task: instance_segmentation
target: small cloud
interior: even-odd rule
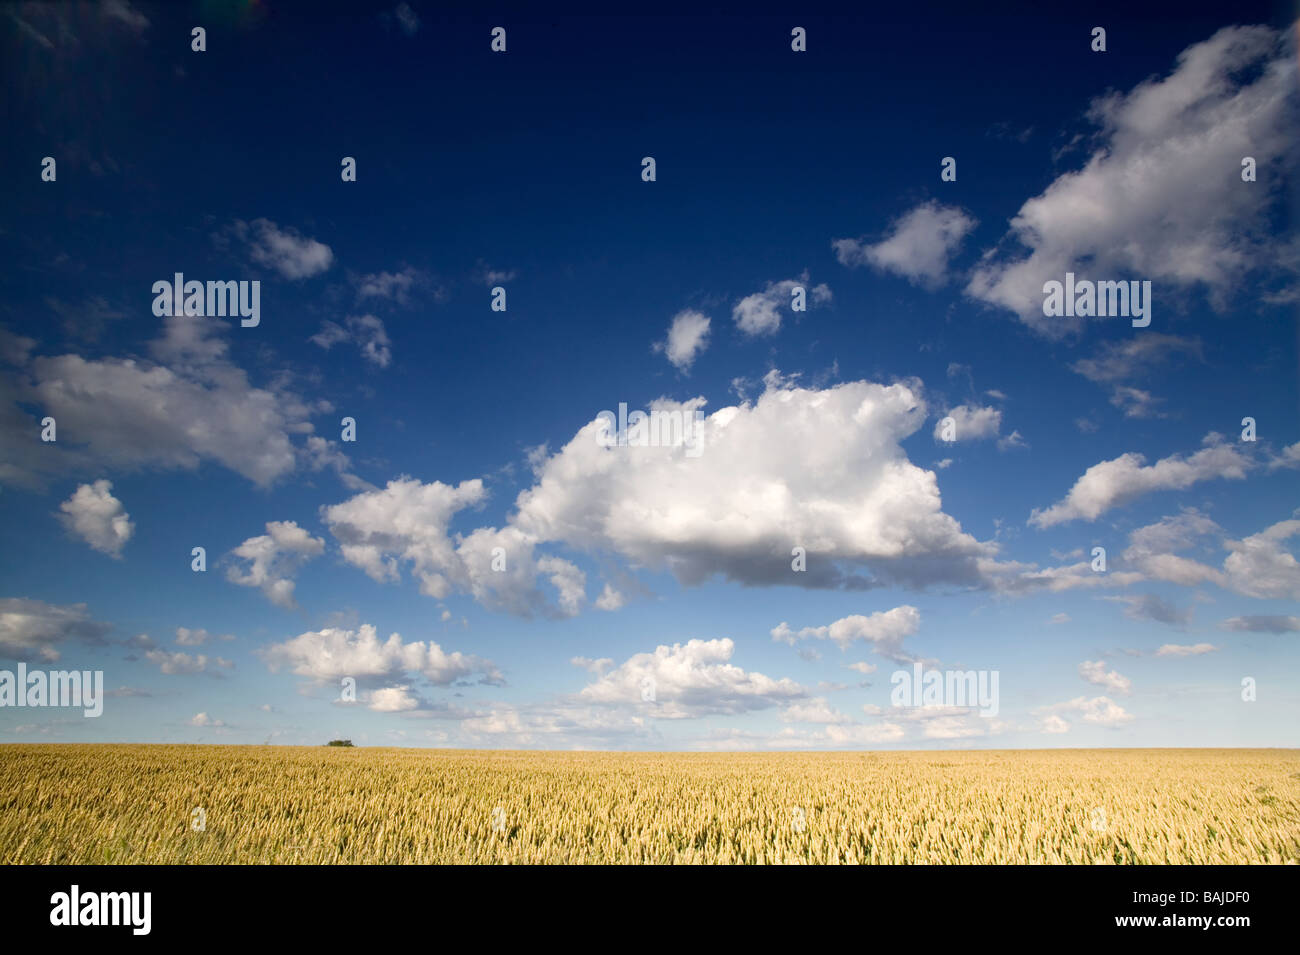
[[[710,325],[709,317],[697,311],[688,309],[678,313],[672,320],[665,340],[653,346],[655,351],[664,353],[670,362],[680,371],[685,372],[689,370],[697,355],[706,349]]]

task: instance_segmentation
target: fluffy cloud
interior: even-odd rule
[[[82,539],[93,549],[115,558],[120,558],[122,548],[131,537],[134,527],[120,500],[111,495],[112,482],[102,479],[90,484],[81,484],[69,499],[60,505],[60,520],[69,531]]]
[[[267,533],[246,540],[231,552],[233,557],[246,562],[243,566],[231,566],[227,571],[227,579],[235,584],[259,588],[273,604],[288,609],[296,607],[293,594],[295,585],[292,576],[302,564],[324,552],[324,539],[314,537],[291,521],[266,523]]]
[[[1281,521],[1256,534],[1237,540],[1229,539],[1219,526],[1193,508],[1132,532],[1125,556],[1150,577],[1186,586],[1209,582],[1242,595],[1262,599],[1300,599],[1300,561],[1282,545],[1300,532],[1300,520]],[[1199,561],[1173,552],[1191,547],[1197,538],[1217,536],[1223,548],[1230,551],[1220,570]]]
[[[58,661],[61,655],[57,645],[70,640],[77,640],[92,644],[101,644],[112,626],[91,619],[84,603],[68,605],[54,605],[42,601],[23,598],[2,598],[0,602],[0,654],[20,660]]]
[[[863,641],[870,643],[874,651],[884,657],[899,662],[913,662],[914,658],[902,651],[903,640],[916,632],[920,624],[920,614],[916,607],[905,605],[886,611],[874,613],[870,616],[853,615],[837,620],[828,625],[803,628],[795,633],[784,621],[771,631],[772,640],[794,645],[797,641],[811,639],[831,639],[843,650],[847,650],[854,642]]]
[[[663,352],[671,363],[682,372],[688,371],[695,359],[707,346],[710,323],[709,317],[700,312],[688,309],[678,313],[672,320],[665,340],[655,345],[655,350]]]
[[[459,652],[447,653],[434,641],[404,643],[398,633],[381,642],[373,625],[363,624],[357,631],[335,628],[305,632],[287,641],[264,648],[258,653],[273,671],[284,665],[295,674],[322,683],[336,683],[343,677],[351,676],[360,682],[366,679],[393,680],[408,674],[418,674],[435,686],[447,686],[479,673],[482,683],[495,685],[501,682],[500,673],[492,662]]]
[[[310,341],[327,350],[337,343],[351,343],[357,346],[365,360],[381,368],[387,368],[391,360],[391,344],[382,320],[371,314],[346,317],[345,327],[328,320],[323,323],[319,332],[311,337]]]
[[[292,228],[282,229],[270,220],[259,218],[250,223],[236,219],[230,230],[235,237],[246,244],[249,256],[253,262],[275,271],[285,278],[293,280],[311,277],[329,269],[334,258],[330,247],[316,240],[303,236]]]
[[[90,470],[195,469],[204,461],[214,461],[262,486],[269,486],[310,458],[307,448],[293,444],[295,435],[312,435],[311,415],[328,407],[310,403],[284,386],[253,387],[244,371],[228,361],[226,335],[230,324],[219,319],[196,320],[183,316],[164,319],[164,333],[149,346],[155,361],[133,358],[87,359],[77,355],[26,358],[15,375],[0,376],[0,439],[6,446],[6,460],[0,464],[0,481],[36,487],[52,473]],[[58,420],[58,443],[41,444],[37,420],[47,414]],[[313,435],[320,447],[333,449],[346,470],[346,460],[332,443]],[[34,418],[21,408],[22,404],[41,409]]]
[[[1084,722],[1114,728],[1132,721],[1134,717],[1109,698],[1104,696],[1089,699],[1081,696],[1071,700],[1036,710],[1042,720],[1042,731],[1050,733],[1066,733],[1070,727],[1069,722],[1061,717],[1061,713],[1078,715]]]
[[[1023,259],[990,254],[969,280],[967,294],[1015,312],[1024,323],[1049,335],[1061,335],[1073,324],[1044,317],[1042,284],[1073,270],[1082,279],[1150,279],[1156,288],[1175,289],[1201,285],[1219,302],[1256,266],[1277,267],[1279,250],[1268,240],[1266,209],[1276,193],[1261,179],[1260,188],[1243,188],[1238,175],[1242,156],[1253,156],[1263,169],[1282,159],[1288,151],[1294,64],[1281,34],[1262,26],[1226,28],[1181,52],[1175,70],[1166,77],[1147,79],[1127,93],[1112,93],[1093,101],[1088,117],[1099,126],[1098,143],[1082,169],[1059,176],[1042,194],[1027,201],[1012,221],[1009,236],[1030,251]]]
[[[214,672],[217,676],[222,669],[233,669],[234,665],[232,661],[219,657],[209,657],[203,654],[192,655],[179,651],[172,652],[154,648],[145,653],[145,660],[159,667],[162,673],[172,675],[188,675],[206,672]]]
[[[1086,661],[1078,665],[1078,672],[1083,679],[1092,684],[1101,686],[1113,692],[1125,695],[1131,693],[1131,681],[1114,670],[1107,670],[1105,661]]]
[[[997,408],[965,405],[959,405],[948,410],[945,417],[953,418],[953,441],[970,441],[996,437],[1000,429],[1002,414]],[[945,440],[943,434],[945,422],[941,417],[936,423],[933,434],[935,441]]]
[[[759,673],[746,671],[729,663],[735,647],[731,639],[695,640],[683,644],[661,645],[654,652],[637,654],[582,689],[579,696],[582,701],[594,704],[634,704],[650,707],[655,717],[674,719],[692,718],[713,714],[733,714],[762,709],[803,699],[808,695],[806,689],[787,678],[773,679]]]
[[[744,583],[866,587],[882,582],[976,584],[985,578],[976,561],[993,551],[962,531],[959,523],[943,511],[934,473],[912,464],[899,444],[925,420],[925,405],[916,385],[852,382],[820,390],[797,387],[772,372],[758,401],[720,409],[705,418],[699,454],[691,457],[684,446],[601,447],[604,421],[590,422],[561,450],[538,464],[536,485],[520,494],[511,524],[538,541],[561,541],[580,550],[612,552],[639,567],[670,570],[684,584],[699,584],[716,574]],[[661,399],[651,410],[690,415],[704,400],[681,403]],[[807,549],[807,572],[791,573],[791,551],[796,545]],[[851,572],[869,566],[874,576],[866,578]]]
[[[1173,454],[1147,467],[1143,454],[1131,452],[1089,467],[1076,482],[1062,501],[1045,509],[1034,509],[1029,519],[1030,524],[1043,528],[1076,520],[1094,520],[1107,511],[1145,494],[1161,490],[1182,489],[1202,481],[1217,479],[1243,479],[1255,463],[1234,446],[1223,443],[1221,434],[1211,433],[1204,439],[1205,447],[1189,456]]]
[[[823,283],[808,289],[809,278],[806,271],[800,278],[767,283],[764,290],[744,297],[733,308],[732,317],[738,329],[747,336],[765,336],[775,334],[780,328],[783,310],[791,309],[792,301],[792,291],[796,286],[805,288],[806,305],[818,305],[828,303],[832,297],[831,289]]]
[[[874,244],[868,244],[862,239],[839,239],[831,242],[839,263],[851,267],[866,265],[902,276],[914,284],[934,287],[947,280],[949,260],[966,236],[978,223],[960,209],[931,201],[917,206],[893,223],[886,238]]]

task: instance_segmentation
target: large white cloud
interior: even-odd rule
[[[120,500],[112,495],[112,482],[102,479],[90,484],[81,484],[69,499],[60,504],[60,519],[68,530],[86,542],[92,549],[119,559],[123,548],[132,535],[134,527]]]
[[[536,485],[520,494],[511,524],[538,541],[562,541],[581,550],[615,553],[637,567],[672,571],[682,583],[697,584],[716,574],[748,584],[782,583],[806,586],[866,586],[882,582],[973,584],[984,579],[976,561],[993,551],[962,531],[959,522],[943,512],[935,474],[911,463],[899,443],[922,426],[927,411],[918,384],[851,382],[819,390],[800,387],[771,372],[757,401],[723,408],[704,418],[702,442],[693,456],[685,445],[606,447],[598,440],[606,425],[598,420],[586,425],[565,447],[538,465]],[[681,403],[665,400],[651,404],[654,411],[691,415],[704,399]],[[792,548],[806,548],[807,572],[791,572]]]
[[[1220,302],[1254,269],[1276,270],[1279,245],[1269,239],[1267,209],[1284,177],[1278,173],[1292,143],[1295,62],[1281,34],[1263,26],[1229,27],[1183,51],[1169,76],[1147,79],[1127,93],[1113,92],[1093,102],[1088,117],[1100,128],[1095,148],[1082,169],[1061,175],[1043,193],[1025,202],[1011,223],[1009,237],[1030,251],[1024,258],[990,253],[973,274],[966,291],[973,297],[1015,312],[1025,324],[1054,337],[1078,326],[1077,320],[1049,319],[1043,315],[1043,284],[1073,270],[1080,279],[1152,280],[1157,314],[1169,308],[1169,292],[1201,286]],[[1240,176],[1242,157],[1255,157],[1260,172],[1257,183],[1243,183]]]

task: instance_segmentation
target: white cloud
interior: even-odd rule
[[[637,654],[581,690],[579,697],[585,702],[596,704],[632,704],[649,707],[655,717],[673,719],[693,718],[713,714],[735,714],[802,700],[808,695],[806,689],[787,678],[773,679],[760,673],[746,671],[728,662],[735,649],[731,639],[704,640],[694,639],[685,644],[661,645],[652,652]],[[653,686],[653,701],[648,703],[643,698],[646,686]]]
[[[765,378],[766,389],[756,402],[724,408],[705,417],[699,456],[687,456],[685,447],[601,447],[597,439],[606,423],[592,420],[562,449],[539,464],[536,484],[519,495],[511,525],[538,541],[558,540],[581,550],[614,552],[637,567],[671,571],[682,583],[699,584],[716,574],[749,584],[789,583],[815,587],[901,582],[919,586],[940,582],[974,585],[985,581],[977,560],[993,551],[962,531],[959,523],[943,512],[935,474],[911,463],[899,444],[925,421],[925,405],[916,385],[852,382],[821,390],[796,387],[773,373]],[[704,403],[702,398],[683,403],[666,400],[652,403],[652,409],[689,414]],[[791,548],[805,546],[809,559],[806,573],[790,573]],[[869,564],[875,575],[869,581],[851,572]]]
[[[740,331],[749,336],[765,336],[775,334],[780,328],[783,310],[790,310],[792,303],[792,293],[795,286],[804,287],[806,296],[805,305],[809,307],[829,302],[832,297],[831,289],[824,283],[808,288],[809,275],[805,271],[799,278],[767,283],[764,290],[744,297],[734,307],[732,313],[733,320]]]
[[[1217,651],[1219,648],[1211,644],[1202,642],[1192,645],[1165,644],[1159,647],[1155,653],[1155,657],[1178,657],[1195,656]]]
[[[1146,467],[1144,455],[1131,452],[1089,467],[1076,482],[1063,500],[1045,509],[1034,509],[1028,523],[1043,528],[1080,519],[1092,521],[1107,511],[1145,494],[1161,490],[1182,489],[1202,481],[1217,479],[1243,479],[1255,463],[1234,446],[1222,443],[1222,435],[1211,433],[1204,440],[1205,447],[1187,457],[1175,453]]]
[[[710,323],[710,319],[702,313],[688,309],[678,313],[672,320],[665,341],[656,344],[655,349],[663,352],[671,363],[682,372],[688,371],[695,359],[707,346]]]
[[[855,642],[862,641],[870,643],[874,651],[884,657],[899,662],[912,662],[914,658],[902,650],[903,640],[916,632],[920,625],[920,614],[916,607],[905,605],[886,611],[876,612],[869,616],[853,615],[835,621],[828,625],[804,628],[795,632],[784,621],[771,630],[772,640],[794,645],[797,641],[811,639],[831,639],[844,651]]]
[[[1077,325],[1073,320],[1047,319],[1043,314],[1043,284],[1073,270],[1080,279],[1148,279],[1166,303],[1170,292],[1201,285],[1220,303],[1255,266],[1276,266],[1280,253],[1267,235],[1266,209],[1276,193],[1261,179],[1260,188],[1243,188],[1238,174],[1242,156],[1253,156],[1263,170],[1282,160],[1288,151],[1294,64],[1283,35],[1263,26],[1229,27],[1181,52],[1172,74],[1143,81],[1127,93],[1113,92],[1094,101],[1088,114],[1101,131],[1095,149],[1082,169],[1061,175],[1042,194],[1026,201],[1012,221],[1009,235],[1030,251],[1027,257],[1013,258],[990,252],[969,281],[967,294],[1016,313],[1023,323],[1054,337]]]
[[[230,232],[247,245],[250,258],[255,263],[274,270],[287,279],[296,280],[310,277],[328,270],[333,262],[333,254],[329,246],[314,239],[303,236],[293,228],[282,229],[270,220],[260,218],[248,223],[236,219]]]
[[[953,440],[959,442],[985,439],[997,436],[1000,429],[1002,413],[997,408],[963,405],[959,405],[948,410],[945,417],[953,418]],[[935,425],[933,436],[936,441],[943,441],[944,419],[940,418]]]
[[[1049,619],[1048,623],[1055,625],[1063,624],[1071,621],[1071,619],[1068,614],[1062,612],[1054,615]]]
[[[1104,661],[1086,661],[1078,665],[1078,671],[1081,677],[1088,682],[1105,688],[1113,692],[1125,695],[1130,694],[1132,687],[1131,680],[1123,676],[1116,671],[1107,669]]]
[[[132,536],[134,527],[121,502],[111,493],[112,483],[104,478],[91,484],[81,484],[69,499],[60,505],[60,520],[69,531],[84,540],[92,549],[115,558],[120,558],[122,548]]]
[[[327,320],[323,322],[320,331],[311,337],[310,341],[327,350],[335,344],[347,342],[355,344],[367,361],[381,368],[387,368],[391,360],[391,343],[382,320],[373,315],[368,314],[360,316],[348,316],[345,321],[346,328]]]
[[[831,242],[838,261],[848,267],[867,265],[902,276],[914,284],[935,287],[947,280],[949,260],[966,236],[978,223],[961,209],[930,201],[915,207],[893,223],[887,238],[874,244],[868,244],[862,239],[839,239]]]
[[[235,584],[259,588],[273,604],[288,609],[295,608],[293,575],[302,564],[324,553],[324,539],[315,537],[292,521],[266,523],[267,533],[246,540],[231,552],[232,556],[247,562],[243,567],[233,566],[227,570],[227,579]]]
[[[289,640],[262,648],[257,653],[273,672],[286,668],[320,686],[339,686],[342,678],[351,677],[365,692],[363,699],[375,711],[392,712],[419,708],[424,705],[410,690],[410,677],[419,676],[434,686],[444,687],[464,682],[477,675],[479,684],[499,685],[503,682],[498,668],[490,661],[458,651],[447,653],[434,641],[404,643],[397,632],[381,642],[373,625],[363,623],[357,631],[335,628],[305,632]]]
[[[845,665],[847,668],[855,671],[863,675],[869,675],[879,669],[876,665],[863,662],[856,662]]]
[[[13,451],[0,466],[0,481],[38,487],[49,473],[86,470],[197,469],[204,461],[215,461],[264,487],[289,474],[309,456],[306,448],[294,445],[293,436],[313,434],[310,416],[329,407],[308,402],[279,382],[267,387],[253,387],[244,371],[228,360],[227,321],[180,316],[165,319],[163,333],[149,346],[156,361],[134,358],[86,359],[76,354],[33,358],[14,375],[0,378],[0,433]],[[58,443],[31,448],[24,436],[40,432],[36,422],[19,404],[33,405],[58,420]],[[329,448],[335,443],[315,438]]]
[[[616,589],[610,584],[606,583],[601,593],[595,602],[596,608],[607,611],[615,611],[622,608],[626,603],[627,598],[622,592]]]
[[[357,276],[352,279],[357,287],[357,299],[376,298],[393,302],[398,305],[407,305],[410,301],[410,294],[416,285],[426,282],[429,277],[419,270],[407,265],[395,273],[384,271]]]
[[[57,645],[70,640],[78,640],[93,644],[101,643],[112,626],[92,620],[85,604],[57,605],[26,598],[1,598],[0,603],[0,653],[21,660],[58,661],[61,655]]]
[[[1056,733],[1067,732],[1070,723],[1061,718],[1060,714],[1076,714],[1086,722],[1107,727],[1117,727],[1132,721],[1134,717],[1109,698],[1104,696],[1089,699],[1081,696],[1071,700],[1040,709],[1036,711],[1044,721],[1043,731]]]

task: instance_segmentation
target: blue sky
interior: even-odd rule
[[[1300,511],[1300,248],[1294,236],[1295,10],[1273,5],[1068,13],[710,16],[447,15],[416,3],[306,16],[282,4],[9,6],[0,20],[9,131],[2,146],[0,334],[0,665],[101,670],[112,693],[98,719],[67,709],[0,708],[0,740],[319,743],[341,735],[369,745],[666,749],[1296,745]],[[1041,286],[1070,272],[1090,280],[1151,282],[1150,320],[1046,317]],[[154,314],[152,286],[179,271],[192,281],[260,281],[260,323]],[[999,673],[999,712],[891,703],[891,674],[923,667]],[[702,447],[599,447],[596,416],[620,406],[703,411]],[[207,572],[190,569],[194,546],[206,548]],[[807,29],[807,51],[791,50],[793,27]],[[191,50],[191,27],[206,29],[206,51]]]

